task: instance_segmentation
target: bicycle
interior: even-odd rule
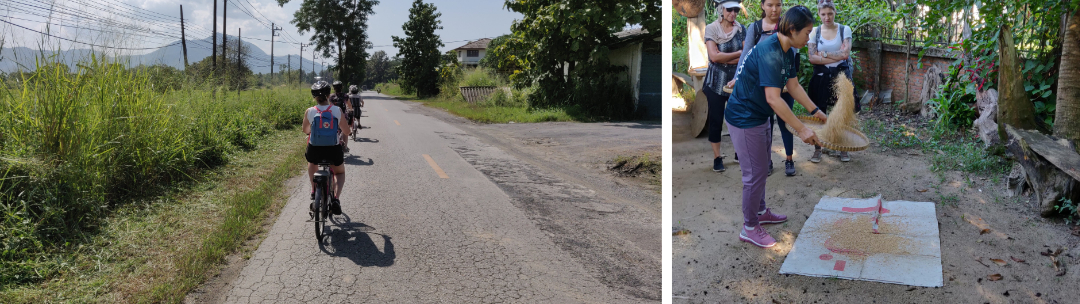
[[[322,244],[324,234],[328,229],[328,223],[327,219],[330,214],[329,207],[334,189],[334,173],[329,162],[318,162],[319,169],[314,175],[315,191],[312,210],[309,210],[309,215],[315,224],[315,234],[319,243]]]
[[[360,98],[350,98],[350,102],[352,103],[352,107],[353,111],[350,115],[350,119],[353,119],[354,125],[353,123],[352,139],[355,141],[357,138],[357,133],[362,127],[359,121],[361,116],[362,112],[360,105]]]

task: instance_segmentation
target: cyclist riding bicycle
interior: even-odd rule
[[[343,90],[343,83],[340,81],[334,81],[333,86],[335,94],[329,96],[329,101],[334,105],[344,110],[348,116],[343,116],[351,130],[353,123],[351,117],[354,110],[352,105],[348,101],[348,95]],[[348,142],[346,139],[344,142],[344,151],[349,153]]]
[[[313,201],[315,189],[314,175],[318,168],[318,164],[322,162],[330,162],[336,183],[333,198],[329,207],[334,215],[341,215],[341,209],[339,199],[345,181],[344,154],[341,144],[342,135],[348,136],[351,131],[346,122],[346,117],[341,108],[329,103],[328,96],[330,92],[329,85],[324,81],[318,81],[311,86],[312,97],[318,103],[304,112],[303,129],[304,133],[308,135],[308,144],[305,157],[309,163],[308,170],[309,181],[311,181]],[[308,208],[313,210],[313,205]]]
[[[349,92],[348,96],[353,110],[353,116],[355,120],[356,129],[362,129],[362,126],[359,122],[362,112],[361,107],[364,107],[364,102],[360,93],[360,89],[355,85],[350,85]]]

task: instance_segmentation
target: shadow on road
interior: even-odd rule
[[[394,264],[396,257],[396,253],[390,236],[374,232],[375,228],[359,222],[352,222],[350,217],[346,214],[330,218],[333,225],[325,237],[325,241],[320,245],[320,249],[328,255],[346,257],[358,265],[363,266],[388,267]],[[381,252],[372,238],[372,234],[381,237],[383,244]]]
[[[369,157],[366,162],[359,156],[353,155],[349,155],[345,157],[345,164],[353,165],[366,166],[370,166],[374,164],[373,160]]]
[[[623,127],[635,129],[658,129],[662,128],[662,124],[658,122],[640,122],[642,123],[637,123],[617,124],[619,125],[613,124],[608,124],[604,126],[612,127]]]
[[[377,139],[368,138],[358,137],[357,139],[353,140],[353,142],[366,143],[377,143],[381,142]],[[364,128],[368,128],[370,127],[366,127]]]

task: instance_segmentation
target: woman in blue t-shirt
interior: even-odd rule
[[[814,21],[813,14],[804,6],[795,6],[788,10],[781,19],[777,28],[777,34],[765,38],[752,49],[746,51],[745,57],[736,71],[736,81],[725,111],[725,119],[734,148],[741,157],[740,163],[743,185],[742,206],[744,218],[744,225],[740,233],[740,239],[764,248],[775,246],[775,240],[759,224],[781,223],[787,220],[786,216],[774,213],[766,206],[764,198],[766,181],[770,159],[771,123],[769,118],[776,115],[798,132],[799,139],[809,144],[818,144],[815,132],[798,120],[781,96],[782,88],[787,88],[793,99],[810,110],[810,114],[822,120],[828,119],[809,98],[797,81],[798,63],[796,49],[805,47]]]

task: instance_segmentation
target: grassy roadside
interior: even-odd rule
[[[281,185],[303,168],[303,136],[294,128],[273,131],[262,140],[257,149],[231,155],[228,164],[206,172],[203,179],[190,183],[163,196],[118,210],[103,222],[98,233],[90,241],[71,250],[59,274],[39,284],[21,286],[0,290],[0,303],[62,302],[67,303],[135,303],[158,302],[179,303],[192,290],[205,281],[228,254],[238,249],[243,242],[257,235],[264,220],[276,214],[285,201],[285,191]]]
[[[549,122],[562,121],[576,121],[565,109],[530,109],[526,106],[508,106],[485,103],[470,104],[459,98],[449,99],[441,96],[437,97],[419,98],[414,95],[402,93],[396,84],[380,85],[381,93],[401,99],[419,102],[427,106],[446,110],[452,114],[482,123],[508,123],[512,122],[519,123]]]

